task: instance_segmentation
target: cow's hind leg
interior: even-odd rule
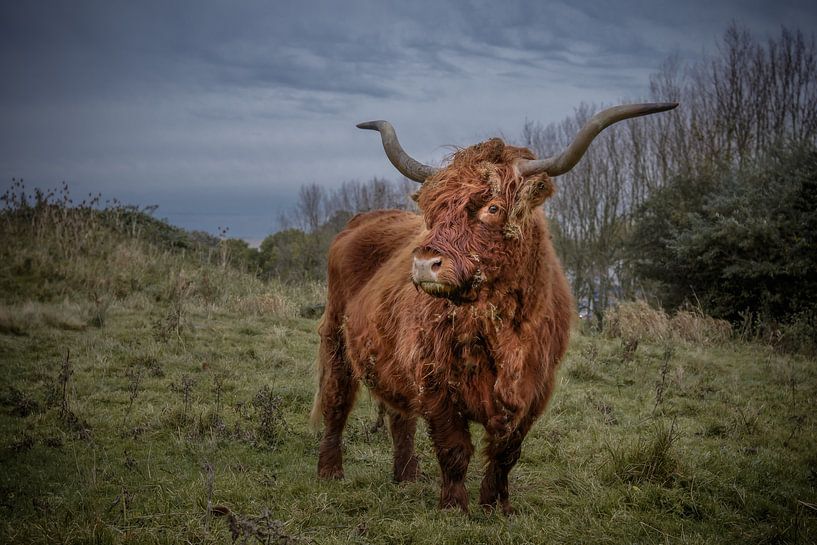
[[[338,479],[343,477],[342,456],[342,433],[349,414],[353,406],[358,385],[351,368],[345,357],[343,339],[339,329],[324,323],[321,327],[321,342],[319,354],[320,382],[316,409],[319,409],[324,421],[324,433],[319,447],[318,466],[318,475],[322,478]]]
[[[393,478],[396,482],[415,481],[419,474],[419,466],[417,457],[415,453],[414,445],[417,419],[413,416],[405,415],[389,409],[389,427],[393,442],[394,456]]]

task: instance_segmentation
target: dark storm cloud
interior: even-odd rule
[[[376,135],[356,131],[353,124],[370,118],[392,119],[408,149],[424,161],[439,161],[449,150],[445,144],[464,145],[499,133],[514,139],[525,119],[557,121],[583,101],[609,103],[646,96],[650,76],[671,53],[692,61],[711,49],[732,20],[760,35],[778,32],[781,24],[808,30],[815,27],[815,9],[805,2],[732,1],[728,2],[541,2],[532,0],[523,2],[293,2],[151,1],[129,2],[5,2],[0,9],[0,117],[6,122],[0,137],[0,179],[5,186],[12,176],[23,176],[33,185],[53,185],[64,178],[78,191],[95,191],[143,204],[159,203],[160,214],[179,224],[211,230],[232,217],[234,235],[259,238],[274,225],[278,211],[292,205],[300,184],[317,182],[330,187],[346,179],[394,175],[378,147]]]

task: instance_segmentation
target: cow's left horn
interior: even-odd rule
[[[678,106],[678,103],[644,103],[642,104],[622,105],[606,109],[593,116],[582,128],[569,146],[562,154],[539,160],[522,160],[517,163],[517,167],[522,176],[529,176],[545,172],[551,176],[556,176],[566,173],[574,167],[584,154],[592,141],[600,132],[610,125],[625,119],[647,115],[673,109]]]
[[[363,129],[375,130],[379,131],[386,154],[391,163],[396,167],[398,171],[411,180],[422,183],[428,178],[437,172],[440,169],[420,163],[408,155],[403,149],[399,142],[393,127],[389,122],[381,120],[359,123],[357,127]]]

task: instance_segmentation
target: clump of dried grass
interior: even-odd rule
[[[21,305],[6,305],[0,304],[0,332],[18,335],[24,335],[34,328],[39,327],[49,327],[57,329],[76,331],[81,331],[87,328],[93,316],[90,308],[66,300],[61,303],[43,303],[29,300]]]
[[[675,336],[684,341],[695,344],[707,345],[720,344],[730,339],[732,335],[732,325],[727,321],[713,318],[698,311],[680,310],[671,318],[670,325]]]
[[[635,339],[642,341],[651,341],[655,342],[664,340],[670,337],[670,319],[663,310],[653,308],[643,300],[629,302],[621,302],[616,306],[605,310],[603,331],[605,335],[612,338]]]
[[[674,428],[674,420],[669,427],[662,423],[657,424],[651,432],[639,438],[637,442],[630,445],[608,446],[611,473],[617,479],[623,482],[634,484],[653,483],[664,486],[673,482],[679,474],[679,468],[680,464],[675,445],[678,435]]]
[[[732,328],[728,321],[716,319],[706,315],[699,309],[681,310],[670,316],[662,310],[653,308],[642,299],[630,302],[623,302],[605,311],[603,332],[609,337],[622,339],[655,342],[678,340],[694,344],[707,345],[723,343],[732,337]]]
[[[11,334],[20,336],[27,334],[28,325],[25,321],[21,319],[18,312],[13,311],[4,305],[0,305],[0,334]]]
[[[297,305],[287,294],[274,291],[234,298],[232,302],[232,307],[243,314],[262,315],[270,315],[283,318],[292,318],[298,316],[298,310]]]

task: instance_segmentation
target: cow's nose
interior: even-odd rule
[[[416,282],[426,281],[435,282],[437,281],[437,274],[443,264],[443,259],[440,257],[424,258],[414,257],[413,262],[413,276]]]

